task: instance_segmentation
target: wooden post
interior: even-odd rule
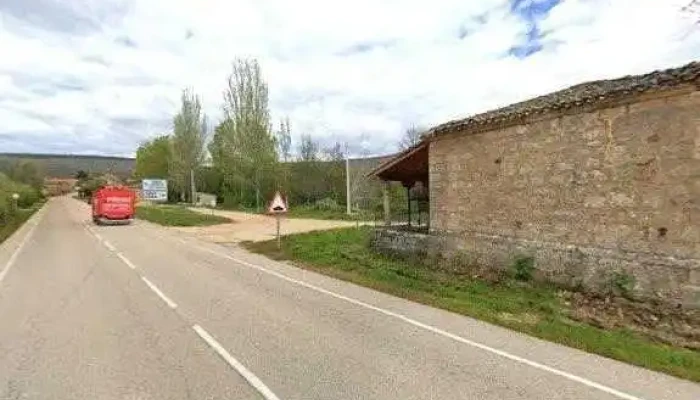
[[[405,186],[406,190],[407,200],[407,209],[408,213],[407,218],[407,224],[409,228],[411,225],[411,201],[410,190],[410,186]]]
[[[389,190],[389,182],[384,180],[383,189],[383,199],[384,217],[385,225],[390,227],[391,223],[390,203]]]

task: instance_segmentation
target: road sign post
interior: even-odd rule
[[[12,208],[11,212],[14,214],[16,214],[18,210],[18,203],[19,197],[20,197],[18,193],[13,193],[12,196],[13,201],[12,204]]]
[[[281,216],[287,212],[288,208],[286,202],[279,192],[276,192],[275,196],[268,206],[268,214],[274,214],[276,219],[276,234],[277,244],[278,250],[281,249]]]
[[[281,221],[280,223],[281,216],[280,214],[276,214],[276,227],[277,247],[279,251],[281,248],[281,242],[280,227]]]

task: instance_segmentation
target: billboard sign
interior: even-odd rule
[[[142,192],[141,196],[143,200],[152,201],[167,201],[168,195],[167,180],[159,179],[142,179]]]

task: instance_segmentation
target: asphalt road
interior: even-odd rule
[[[532,338],[474,320],[352,285],[235,249],[202,242],[184,234],[142,223],[126,226],[98,227],[91,225],[88,206],[66,197],[53,199],[15,235],[0,247],[0,399],[521,399],[700,399],[699,385]]]

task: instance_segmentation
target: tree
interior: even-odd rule
[[[323,154],[326,161],[325,172],[326,191],[330,197],[334,199],[337,204],[346,204],[346,198],[345,194],[346,188],[346,181],[345,154],[342,143],[336,142],[335,144],[324,149]]]
[[[404,136],[401,139],[399,143],[399,149],[404,150],[409,148],[417,144],[421,141],[422,137],[423,130],[415,126],[411,126],[404,132]]]
[[[40,167],[33,161],[23,159],[16,162],[12,167],[9,176],[14,181],[28,185],[35,189],[40,189],[43,185],[43,175],[40,170]]]
[[[278,139],[277,139],[279,147],[279,154],[283,162],[288,162],[291,158],[291,130],[290,125],[289,118],[286,118],[280,122],[280,128],[277,133]]]
[[[210,148],[213,164],[222,174],[228,197],[237,197],[236,201],[225,196],[225,202],[235,201],[240,205],[250,205],[254,203],[257,209],[260,209],[263,194],[274,189],[276,185],[276,172],[278,160],[276,137],[272,134],[268,104],[268,87],[262,76],[260,66],[256,60],[241,59],[234,62],[232,72],[228,79],[228,84],[224,94],[224,119],[216,128]]]
[[[94,176],[85,180],[81,183],[80,188],[79,196],[85,198],[90,198],[94,192],[103,186],[109,184],[109,180],[103,175],[98,176]]]
[[[280,160],[280,164],[278,168],[278,174],[277,189],[289,197],[291,186],[290,188],[291,167],[290,163],[291,157],[291,146],[292,142],[291,137],[291,128],[288,116],[287,118],[281,120],[279,129],[276,134],[277,136],[278,152]]]
[[[325,193],[325,177],[323,173],[323,168],[320,157],[320,147],[317,141],[309,134],[301,134],[298,146],[298,155],[297,162],[293,163],[293,179],[294,185],[293,200],[301,203],[310,204],[315,202],[323,197]]]
[[[136,158],[134,176],[139,179],[152,178],[167,179],[169,176],[169,170],[171,163],[171,149],[172,145],[170,136],[166,134],[145,142],[140,145],[136,153]]]
[[[89,174],[85,171],[81,169],[82,170],[77,171],[74,178],[80,181],[87,179],[89,176]]]
[[[310,162],[317,161],[319,157],[319,144],[313,139],[311,135],[307,134],[302,134],[298,149],[299,153],[299,160],[301,161]]]
[[[185,89],[182,94],[180,112],[174,117],[171,156],[168,170],[173,186],[180,194],[182,200],[187,199],[194,202],[194,194],[190,185],[192,175],[197,168],[201,166],[204,158],[204,150],[206,122],[206,117],[202,114],[200,98],[189,89]]]
[[[323,154],[325,159],[331,161],[337,162],[341,162],[345,160],[345,156],[341,142],[337,142],[330,146],[324,149]]]

